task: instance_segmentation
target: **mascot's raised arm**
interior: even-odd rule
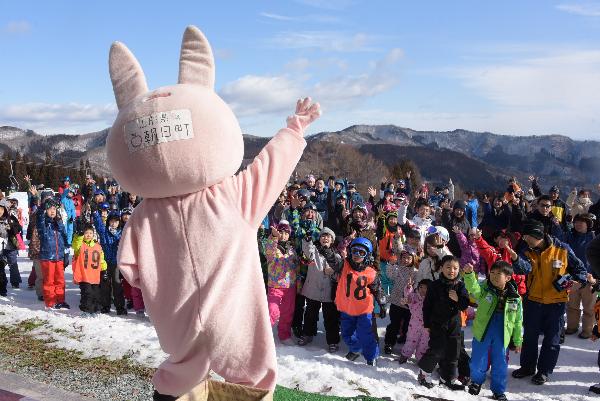
[[[142,68],[133,55],[122,43],[115,42],[110,49],[109,68],[119,113],[107,139],[107,155],[112,173],[125,190],[142,196],[144,200],[134,211],[126,226],[119,246],[118,267],[131,285],[141,289],[148,314],[156,329],[162,349],[169,355],[154,374],[155,400],[172,400],[219,384],[208,380],[210,369],[221,376],[234,388],[270,396],[276,385],[277,364],[256,240],[256,231],[293,171],[305,148],[304,131],[320,114],[319,105],[307,99],[298,101],[294,115],[287,118],[287,126],[275,135],[247,168],[236,175],[243,158],[243,138],[238,122],[230,108],[214,91],[215,67],[210,44],[198,28],[189,25],[182,38],[178,84],[149,91]],[[250,399],[238,393],[230,399]]]

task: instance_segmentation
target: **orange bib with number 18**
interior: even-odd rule
[[[368,286],[374,282],[377,273],[372,267],[368,267],[364,270],[360,272],[352,269],[348,261],[346,259],[338,283],[335,302],[338,310],[352,316],[358,316],[363,314],[372,313],[373,309],[373,296]]]

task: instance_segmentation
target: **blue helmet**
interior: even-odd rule
[[[105,195],[104,191],[100,189],[96,189],[93,194],[94,196],[99,195],[105,196]]]
[[[70,178],[69,176],[65,176],[63,179],[63,182],[68,181],[66,182],[70,182]]]
[[[107,202],[103,202],[99,205],[100,207],[100,209],[105,210],[109,210],[110,208],[110,204]]]
[[[368,255],[372,254],[373,250],[372,242],[368,239],[363,237],[358,237],[351,242],[349,248],[351,249],[355,247],[356,246],[360,246],[366,249],[368,253]]]

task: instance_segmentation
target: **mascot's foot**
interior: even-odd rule
[[[160,394],[155,389],[153,401],[273,401],[273,393],[266,390],[230,383],[212,380],[207,380],[199,384],[188,393],[178,397]]]

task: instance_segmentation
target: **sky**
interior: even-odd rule
[[[176,83],[182,33],[187,25],[199,26],[211,43],[216,63],[216,92],[234,109],[244,133],[269,137],[285,124],[285,118],[292,113],[297,98],[310,96],[322,105],[323,117],[310,127],[310,133],[341,130],[355,124],[392,124],[413,129],[444,131],[462,129],[512,135],[562,134],[577,139],[600,139],[600,2],[579,1],[509,0],[495,2],[469,1],[310,0],[190,1],[155,2],[151,1],[0,1],[0,124],[32,129],[41,134],[79,134],[101,130],[112,125],[117,111],[108,71],[108,53],[111,43],[117,40],[126,44],[139,60],[151,89]]]

